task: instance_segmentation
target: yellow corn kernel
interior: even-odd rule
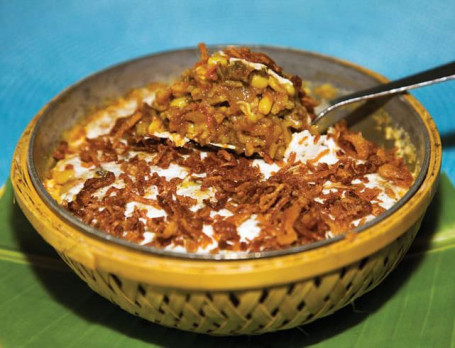
[[[278,81],[278,80],[271,76],[270,75],[268,82],[268,83],[272,89],[278,92],[286,92],[286,90]]]
[[[272,98],[268,95],[265,95],[260,101],[258,105],[258,111],[263,114],[266,115],[269,113],[272,107],[273,102]]]
[[[202,129],[202,132],[199,132],[198,139],[199,140],[201,145],[207,144],[208,143],[207,138],[208,140],[210,133],[207,124],[201,124],[200,123],[199,128]]]
[[[220,65],[227,65],[228,63],[227,59],[223,56],[217,55],[212,55],[208,60],[208,64],[209,66]]]
[[[154,133],[162,130],[162,123],[160,119],[156,118],[155,117],[149,125],[147,130],[149,135],[153,135]]]
[[[75,174],[73,169],[66,169],[62,171],[54,171],[53,173],[53,177],[56,183],[61,185],[66,183],[72,179],[73,177],[74,179],[74,174]]]
[[[187,105],[188,101],[186,97],[181,97],[179,98],[173,99],[170,104],[171,107],[175,107],[182,108]]]
[[[251,85],[252,87],[262,89],[267,87],[268,85],[268,80],[266,77],[256,74],[252,76]]]
[[[250,120],[252,122],[256,122],[261,118],[260,115],[251,113],[246,115],[249,121]]]
[[[195,70],[197,74],[201,77],[205,78],[205,73],[206,75],[207,71],[206,67],[205,67],[201,65],[202,66],[198,66]]]
[[[187,135],[188,137],[192,137],[196,135],[195,125],[193,123],[189,123],[187,127]]]
[[[196,87],[190,91],[191,95],[191,96],[193,100],[200,100],[204,97],[203,96],[201,88],[197,87]]]
[[[295,95],[295,88],[293,84],[288,83],[284,85],[285,88],[288,94],[288,95],[293,96]]]
[[[139,122],[136,126],[136,131],[137,135],[141,136],[145,136],[147,132],[147,126],[146,122]]]
[[[237,104],[239,104],[239,107],[242,112],[247,118],[249,120],[253,122],[257,122],[260,118],[260,115],[258,115],[254,114],[251,110],[251,106],[249,103],[242,101],[238,101]]]

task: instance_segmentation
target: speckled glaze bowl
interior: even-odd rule
[[[11,178],[17,201],[27,217],[41,236],[56,249],[66,263],[95,291],[129,312],[159,324],[184,330],[214,335],[258,334],[295,327],[333,313],[375,287],[394,269],[408,249],[418,230],[425,212],[435,192],[441,163],[441,148],[439,135],[432,119],[414,97],[406,95],[366,105],[351,113],[354,120],[368,109],[381,106],[381,111],[357,121],[353,126],[361,130],[366,137],[387,147],[393,146],[397,138],[414,153],[408,158],[410,168],[416,172],[416,181],[407,194],[390,210],[346,236],[281,251],[246,254],[212,255],[180,254],[137,245],[111,236],[84,224],[57,205],[41,185],[52,162],[52,151],[63,133],[90,111],[134,88],[143,86],[152,81],[167,81],[198,60],[197,49],[184,49],[147,56],[118,65],[93,75],[65,90],[47,105],[30,123],[18,143],[11,168]],[[252,47],[270,55],[286,70],[316,84],[327,82],[342,90],[359,90],[387,80],[382,76],[347,62],[317,54],[285,48]],[[385,127],[396,130],[394,140],[385,135]]]

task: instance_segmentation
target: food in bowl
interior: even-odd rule
[[[212,143],[229,144],[249,156],[257,153],[269,160],[283,158],[286,149],[291,140],[293,132],[308,129],[313,116],[313,109],[316,104],[315,100],[307,95],[298,76],[288,75],[269,57],[265,54],[254,52],[246,48],[230,48],[214,53],[210,57],[204,44],[200,45],[201,57],[194,67],[185,71],[175,82],[156,91],[156,96],[148,116],[153,121],[143,120],[142,123],[149,124],[148,129],[142,128],[142,134],[152,135],[159,130],[166,130],[196,141],[203,146]]]
[[[84,122],[70,130],[53,155],[57,161],[44,185],[57,202],[86,223],[115,236],[144,245],[186,253],[252,252],[282,249],[326,239],[352,230],[379,215],[391,207],[404,195],[414,180],[403,160],[396,155],[396,151],[383,149],[340,123],[323,135],[315,134],[310,125],[316,101],[303,89],[301,79],[286,74],[266,55],[251,52],[246,48],[231,48],[209,55],[203,46],[200,61],[170,85],[155,83],[136,90],[87,117]],[[213,143],[233,144],[240,153],[204,146]]]

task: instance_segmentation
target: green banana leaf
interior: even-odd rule
[[[128,314],[90,290],[58,257],[53,249],[46,244],[34,230],[14,203],[11,185],[7,184],[0,202],[0,346],[5,347],[140,347],[144,346],[227,347],[298,347],[312,344],[331,347],[382,347],[425,346],[438,347],[455,346],[455,190],[447,176],[443,175],[438,192],[427,214],[420,232],[410,251],[395,271],[378,287],[349,306],[328,317],[295,329],[259,336],[224,337],[220,338],[184,332],[159,326]]]

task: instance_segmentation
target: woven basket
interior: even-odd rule
[[[235,260],[203,260],[173,257],[146,252],[104,240],[83,231],[66,220],[46,203],[33,185],[27,164],[27,156],[32,132],[43,111],[30,123],[18,143],[11,168],[11,178],[17,201],[27,217],[44,239],[55,248],[62,258],[93,290],[129,312],[159,324],[184,330],[214,335],[258,334],[295,327],[329,315],[375,287],[394,269],[408,249],[417,232],[424,214],[435,192],[441,161],[441,149],[439,135],[431,118],[419,103],[411,96],[404,97],[422,120],[429,137],[429,161],[426,175],[417,191],[395,212],[358,234],[352,234],[336,242],[302,252],[255,259]]]
[[[183,330],[214,335],[227,335],[258,334],[291,328],[310,322],[334,312],[351,302],[380,283],[395,267],[407,251],[420,225],[420,221],[408,231],[389,245],[370,256],[335,271],[311,278],[279,286],[254,288],[248,290],[226,291],[182,290],[160,287],[140,282],[99,270],[93,270],[61,253],[62,258],[93,290],[130,313],[142,317],[158,324]]]

